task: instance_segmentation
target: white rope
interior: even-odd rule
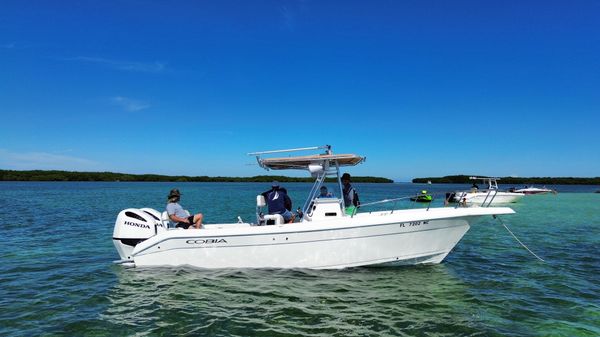
[[[538,259],[543,262],[547,262],[541,258],[532,251],[524,244],[520,241],[517,237],[503,222],[498,216],[494,215],[495,219],[496,217],[504,227],[514,238],[517,242],[521,244],[521,246],[522,246],[534,256]]]

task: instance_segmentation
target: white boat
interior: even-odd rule
[[[118,214],[113,234],[113,241],[122,260],[116,262],[131,266],[177,266],[188,265],[201,268],[291,268],[336,269],[369,265],[390,265],[440,263],[450,252],[479,217],[515,213],[512,209],[505,207],[474,208],[448,207],[377,211],[367,212],[369,205],[390,203],[404,198],[390,199],[362,205],[357,213],[346,215],[343,198],[318,198],[319,189],[326,177],[336,177],[341,192],[340,167],[351,166],[364,162],[365,158],[352,154],[334,154],[329,146],[293,150],[325,150],[323,154],[277,158],[263,158],[263,156],[292,150],[272,151],[255,153],[260,166],[268,170],[293,169],[308,170],[315,179],[299,218],[299,222],[284,224],[281,215],[262,215],[262,209],[265,205],[264,198],[257,196],[257,218],[255,223],[243,222],[224,224],[206,224],[200,229],[180,229],[170,228],[166,214],[149,208],[123,210]]]
[[[525,188],[517,189],[513,191],[517,193],[530,194],[541,194],[552,193],[556,193],[556,191],[546,188],[547,187],[539,188],[531,186],[526,186]]]
[[[499,191],[497,183],[500,178],[486,177],[482,178],[478,177],[470,177],[471,180],[480,180],[487,185],[487,189],[480,189],[475,185],[468,191],[459,191],[455,192],[449,197],[453,199],[452,201],[471,206],[488,206],[500,204],[514,203],[524,196],[523,193]]]

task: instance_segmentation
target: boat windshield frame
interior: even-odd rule
[[[480,180],[482,181],[488,185],[488,190],[498,190],[498,186],[497,181],[501,179],[500,178],[494,177],[469,177],[470,180]]]

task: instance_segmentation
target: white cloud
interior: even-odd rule
[[[79,56],[77,57],[65,59],[72,61],[77,61],[102,65],[115,69],[119,70],[137,72],[143,72],[156,73],[164,71],[166,68],[166,64],[161,62],[134,62],[128,61],[116,60],[94,57]]]
[[[21,153],[13,152],[4,149],[0,149],[0,166],[4,169],[27,170],[39,169],[48,170],[80,170],[93,169],[97,167],[98,163],[92,160],[59,154],[43,152],[25,152]]]
[[[143,110],[149,108],[151,105],[141,101],[134,99],[126,97],[120,96],[115,96],[110,99],[112,103],[117,105],[123,108],[124,110],[132,112]]]

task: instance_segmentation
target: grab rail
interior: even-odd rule
[[[362,207],[375,205],[389,203],[394,202],[390,215],[394,213],[396,205],[398,201],[405,200],[417,197],[421,195],[417,193],[417,194],[395,198],[387,199],[362,204],[358,207]],[[495,189],[491,189],[487,191],[486,197],[480,207],[491,207],[492,202],[494,201],[499,191]],[[433,197],[431,203],[429,201],[425,211],[429,211],[430,208],[433,201],[441,197],[444,201],[444,205],[448,205],[448,203],[452,200],[446,199],[446,192],[440,192],[436,193],[428,193]],[[454,209],[466,205],[460,200],[467,195],[467,192],[462,191],[457,193],[455,197],[457,201]],[[355,208],[351,214],[352,218],[357,212],[359,208]],[[418,203],[415,199],[414,204]],[[372,211],[368,212],[371,213]]]
[[[413,196],[406,196],[408,197],[403,197],[391,199],[386,199],[374,202],[362,204],[361,203],[360,207],[369,206],[378,204],[382,204],[392,202],[394,202],[394,204],[393,208],[395,207],[397,201],[402,200],[408,199]],[[351,219],[356,213],[358,208],[355,207],[351,215]],[[391,214],[393,213],[394,209],[393,210],[392,208]]]
[[[415,198],[419,196],[419,194],[415,194],[415,195],[406,196],[397,198],[387,199],[382,200],[363,204],[360,205],[360,207],[369,206],[394,202],[394,204],[392,207],[392,211],[391,209],[390,214],[394,213],[397,202],[401,200],[406,200],[411,198]],[[435,198],[436,200],[435,196],[444,195],[443,191],[438,193],[428,194]],[[352,211],[351,217],[353,217],[357,212],[358,208],[354,208],[353,213]],[[429,211],[432,202],[428,202],[427,206],[426,211]],[[413,202],[416,204],[416,201]]]
[[[402,200],[411,198],[413,196],[405,196],[407,197],[402,197],[390,199],[386,199],[374,202],[362,204],[360,205],[361,207],[365,206],[369,206],[371,205],[387,203],[392,201],[397,202],[398,200]]]

